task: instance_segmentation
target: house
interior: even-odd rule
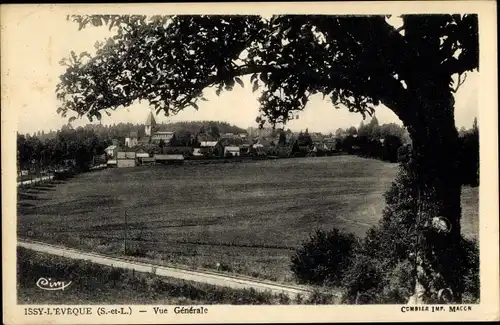
[[[199,144],[199,153],[202,155],[209,155],[213,153],[215,146],[216,146],[218,141],[216,137],[210,134],[204,133],[199,133],[197,136],[196,140]]]
[[[239,146],[240,150],[240,155],[245,155],[249,154],[250,150],[251,144],[247,143],[244,143]]]
[[[119,151],[116,156],[116,167],[120,168],[129,167],[135,167],[136,165],[136,153],[132,151],[127,152]]]
[[[107,161],[107,166],[108,168],[112,168],[117,167],[117,160],[115,159],[111,159]]]
[[[171,131],[157,131],[159,132],[155,132],[151,137],[151,143],[158,144],[159,144],[162,140],[165,145],[168,145],[175,140],[175,132]]]
[[[128,137],[125,138],[125,146],[129,148],[136,146],[138,143],[138,133],[136,132],[131,132]]]
[[[214,153],[219,156],[223,157],[226,156],[226,149],[228,146],[230,151],[234,157],[236,150],[236,147],[238,152],[238,156],[240,155],[240,151],[239,146],[243,144],[243,140],[238,136],[236,135],[223,135],[219,140],[214,148]]]
[[[149,153],[145,152],[137,152],[136,154],[136,158],[145,158],[150,157]]]
[[[193,156],[195,157],[199,157],[203,156],[203,153],[201,152],[201,148],[193,148]]]
[[[139,163],[142,165],[154,165],[156,161],[155,157],[144,157],[139,160]]]
[[[151,137],[147,136],[144,136],[138,139],[138,145],[140,146],[144,146],[150,143]]]
[[[323,142],[327,148],[327,150],[333,151],[337,149],[336,148],[337,140],[336,139],[332,137],[333,138],[325,138],[324,137]]]
[[[118,150],[118,146],[116,145],[109,145],[105,150],[106,155],[110,158],[114,158],[115,157]]]
[[[229,134],[230,135],[225,135],[220,138],[217,144],[223,147],[230,146],[238,146],[242,144],[243,144],[243,140],[238,136],[237,135]]]
[[[258,149],[269,150],[270,148],[275,146],[277,141],[273,140],[275,139],[263,138],[258,138],[256,142],[251,146],[255,149]]]
[[[134,159],[117,159],[116,162],[117,162],[116,167],[120,168],[135,167],[136,165],[136,160]]]
[[[225,157],[230,156],[240,156],[240,147],[238,146],[228,146],[224,147],[224,155]]]
[[[216,146],[218,142],[219,141],[202,141],[204,142],[200,142],[200,148],[203,147],[208,147],[212,148]]]
[[[166,164],[180,164],[184,162],[184,156],[181,154],[155,154],[154,157],[155,161],[159,163]]]
[[[136,155],[137,163],[140,165],[144,165],[146,161],[147,163],[151,157],[150,157],[149,153],[145,151],[145,150],[141,148],[142,149],[140,149],[136,151]]]

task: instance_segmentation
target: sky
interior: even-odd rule
[[[79,31],[76,23],[67,21],[64,13],[59,13],[55,10],[36,10],[22,15],[12,13],[3,18],[2,40],[7,46],[2,48],[2,69],[4,73],[2,84],[2,106],[17,115],[17,128],[20,133],[31,133],[41,130],[47,131],[58,129],[68,121],[68,117],[64,118],[56,113],[59,103],[55,95],[55,88],[64,69],[59,63],[61,59],[68,56],[73,49],[77,53],[84,51],[93,53],[95,42],[104,40],[110,33],[107,29],[90,27]],[[156,117],[157,122],[191,121],[198,120],[215,120],[224,121],[244,128],[257,126],[255,119],[258,115],[258,100],[259,92],[252,93],[248,77],[243,79],[245,87],[236,86],[232,92],[223,92],[218,97],[212,89],[205,89],[206,102],[199,102],[199,110],[188,108],[176,115],[167,118],[161,114]],[[335,132],[336,129],[359,125],[363,118],[360,114],[351,113],[344,109],[336,109],[320,95],[315,95],[309,102],[304,111],[298,113],[300,119],[289,122],[286,127],[296,131],[308,129],[317,132]],[[457,127],[471,128],[474,119],[478,114],[478,100],[477,89],[479,78],[478,73],[468,73],[467,80],[456,94],[455,118]],[[147,101],[114,111],[110,118],[103,113],[102,124],[106,125],[121,122],[144,123],[150,109]],[[376,116],[380,123],[401,123],[395,114],[386,107],[382,106],[376,108]],[[90,123],[85,117],[72,123],[73,127]]]

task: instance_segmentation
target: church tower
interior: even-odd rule
[[[153,130],[155,127],[156,126],[156,122],[152,113],[153,112],[150,112],[146,121],[145,126],[145,135],[149,137],[152,135]]]

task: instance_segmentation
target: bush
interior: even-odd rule
[[[372,301],[374,296],[373,291],[377,292],[381,285],[383,277],[383,273],[381,272],[381,268],[374,259],[364,255],[356,255],[351,265],[346,271],[342,280],[342,285],[345,291],[344,296],[345,303],[353,304],[358,302],[360,293],[364,295],[362,299],[365,304]]]
[[[337,228],[330,231],[317,230],[310,238],[309,241],[305,242],[295,253],[292,257],[292,271],[299,283],[318,284],[339,285],[341,281],[343,273],[350,263],[353,253],[357,247],[358,243],[354,235],[341,233]]]

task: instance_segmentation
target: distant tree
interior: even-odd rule
[[[380,139],[380,128],[378,120],[374,115],[368,125],[369,135],[372,139]]]
[[[475,117],[473,122],[472,131],[478,134],[479,132],[478,124],[477,119],[477,117]]]
[[[219,139],[221,135],[218,127],[216,126],[211,126],[209,130],[209,134],[210,134],[217,139]]]
[[[459,129],[458,133],[460,138],[461,137],[462,137],[466,135],[467,131],[465,127],[463,126]]]
[[[279,133],[279,137],[278,144],[281,146],[286,145],[287,140],[286,133],[285,131],[281,130]]]
[[[191,144],[191,140],[192,136],[191,132],[186,130],[180,130],[175,133],[175,140],[173,144],[173,145],[178,146],[188,146]]]
[[[369,132],[368,131],[367,126],[365,126],[363,121],[361,121],[359,126],[358,126],[356,134],[359,136],[369,136]]]
[[[312,138],[308,131],[308,129],[305,130],[307,131],[303,133],[301,132],[299,133],[297,141],[299,146],[312,146],[313,144]]]
[[[349,127],[346,131],[347,135],[354,136],[352,135],[357,135],[357,131],[356,127],[353,126]]]
[[[338,139],[339,138],[345,134],[346,132],[347,131],[341,128],[339,128],[335,131],[335,135]]]

